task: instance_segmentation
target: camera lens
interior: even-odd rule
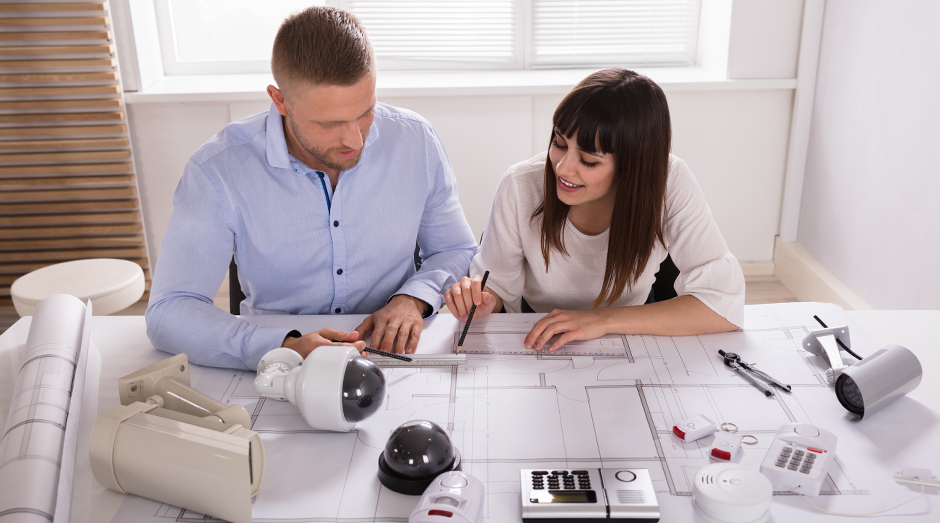
[[[854,380],[848,374],[841,374],[837,380],[835,389],[837,397],[841,404],[849,411],[855,414],[864,415],[864,402],[860,391]]]
[[[357,422],[367,418],[374,414],[383,405],[386,388],[386,381],[383,373],[375,363],[365,358],[355,356],[347,362],[342,389],[342,406],[345,419],[349,422]]]

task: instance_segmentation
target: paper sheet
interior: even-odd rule
[[[86,307],[76,298],[65,295],[54,295],[41,302],[35,310],[26,344],[26,348],[13,391],[12,402],[0,445],[0,514],[4,523],[56,522],[68,520],[75,455],[84,383],[84,370],[87,359],[91,306]]]
[[[738,461],[756,470],[781,423],[814,423],[835,433],[839,439],[835,462],[815,503],[836,511],[863,512],[886,508],[917,493],[892,481],[894,459],[901,454],[921,456],[922,465],[938,469],[935,444],[940,438],[940,412],[908,396],[863,424],[853,424],[826,384],[824,362],[800,349],[800,339],[817,326],[812,317],[816,313],[831,326],[849,324],[854,350],[865,356],[878,348],[835,305],[798,303],[746,307],[746,330],[732,333],[684,337],[646,336],[608,336],[595,342],[572,344],[553,354],[520,350],[521,339],[535,316],[498,314],[475,322],[463,347],[468,363],[460,367],[385,369],[389,391],[383,409],[348,433],[317,432],[304,423],[293,404],[258,398],[253,388],[254,373],[207,368],[194,387],[227,403],[244,404],[264,442],[266,455],[265,480],[252,508],[256,522],[405,522],[419,497],[397,494],[381,486],[376,476],[377,460],[392,430],[407,420],[428,419],[446,429],[463,456],[463,470],[483,481],[486,491],[484,522],[520,522],[520,468],[632,467],[649,469],[665,521],[696,521],[691,504],[692,479],[699,468],[710,463],[707,454],[712,437],[686,444],[671,436],[671,426],[695,413],[738,425],[740,434],[756,435],[759,444],[745,447]],[[203,521],[202,515],[129,495],[113,521],[117,523],[144,522]],[[769,399],[723,364],[718,348],[733,352],[794,388]],[[463,325],[442,315],[426,328],[419,352],[451,352]],[[775,522],[828,517],[811,511],[793,493],[777,492],[771,510]],[[346,319],[352,326],[336,325],[342,317],[303,319],[305,328],[354,328],[359,319]],[[914,514],[903,521],[932,521],[921,500],[896,512]],[[281,318],[267,321],[299,322],[300,318]],[[904,423],[904,430],[886,430]]]

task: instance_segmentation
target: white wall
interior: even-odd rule
[[[940,309],[940,171],[936,158],[940,139],[937,117],[940,113],[940,66],[936,53],[940,46],[940,4],[935,0],[910,0],[891,2],[880,0],[827,0],[798,239],[810,253],[875,309]]]
[[[781,90],[707,91],[667,91],[673,122],[674,135],[673,152],[687,161],[702,187],[715,217],[733,253],[742,261],[771,261],[774,236],[777,232],[792,96],[792,90]],[[440,134],[456,172],[461,200],[467,217],[477,239],[482,232],[496,186],[503,173],[511,165],[546,149],[551,127],[551,117],[562,95],[536,95],[532,96],[473,96],[380,98],[384,102],[414,110],[426,117]],[[172,195],[188,157],[207,139],[229,122],[269,108],[265,102],[223,103],[129,104],[128,113],[151,256],[155,259],[172,211]]]
[[[795,78],[797,74],[799,48],[804,2],[797,0],[734,0],[730,28],[731,44],[728,59],[728,77],[737,79],[746,78]]]

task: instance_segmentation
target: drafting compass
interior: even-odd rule
[[[724,364],[733,369],[745,379],[751,383],[769,397],[774,395],[774,385],[787,392],[791,391],[791,385],[784,384],[767,374],[754,368],[750,365],[742,360],[738,354],[719,350],[718,352],[724,359]]]

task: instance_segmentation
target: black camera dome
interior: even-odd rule
[[[393,431],[379,460],[379,479],[387,488],[400,493],[418,495],[422,493],[436,476],[444,472],[460,469],[460,456],[446,432],[440,427],[432,422],[423,420],[413,420],[405,423]]]
[[[386,383],[385,376],[375,363],[365,358],[357,356],[350,359],[347,363],[342,388],[342,406],[345,419],[352,423],[360,421],[373,415],[383,404],[386,390]]]

